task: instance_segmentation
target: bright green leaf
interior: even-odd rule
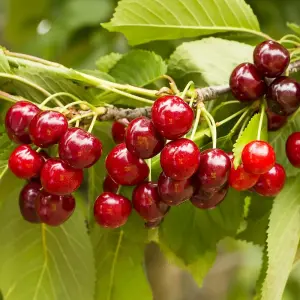
[[[0,46],[0,72],[9,73],[11,72],[9,64],[7,59],[4,53],[3,48],[2,50]]]
[[[288,21],[287,25],[289,28],[297,34],[300,35],[300,26],[298,24],[294,23],[289,23]]]
[[[108,73],[122,57],[123,55],[119,53],[114,53],[114,52],[107,55],[101,57],[96,61],[96,65],[99,70],[99,71],[103,72]]]

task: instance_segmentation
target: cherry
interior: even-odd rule
[[[144,159],[151,158],[160,153],[163,148],[165,144],[165,140],[155,128],[152,122],[148,118],[144,117],[139,117],[129,123],[126,133],[126,137],[125,138],[126,142],[126,146],[129,151],[136,156]]]
[[[247,173],[244,168],[243,165],[238,166],[236,170],[233,165],[232,165],[228,181],[230,186],[236,190],[240,191],[244,191],[249,189],[255,185],[258,180],[259,176],[260,175],[255,174]]]
[[[58,226],[66,222],[73,213],[75,209],[76,203],[74,197],[71,195],[54,195],[49,193],[44,190],[42,190],[37,200],[36,205],[37,212],[42,223],[44,223],[50,226]]]
[[[28,131],[28,127],[30,122],[33,118],[40,110],[35,104],[25,101],[20,101],[15,104],[8,110],[6,114],[5,121],[6,130],[10,139],[16,143],[21,144],[30,144],[31,140]]]
[[[117,193],[119,186],[109,175],[107,175],[104,180],[103,183],[103,190],[104,192],[108,192]]]
[[[290,56],[288,50],[280,44],[272,40],[268,40],[263,42],[256,46],[254,50],[253,57],[254,63],[260,73],[269,78],[277,77],[283,73],[287,68],[289,64],[290,60]]]
[[[128,124],[129,123],[127,119],[123,119],[113,122],[112,129],[111,128],[112,134],[112,136],[115,143],[120,144],[118,143],[123,143],[125,140],[126,128]]]
[[[282,116],[277,114],[273,112],[268,108],[266,111],[268,119],[268,130],[271,131],[275,131],[279,129],[285,125],[287,121],[287,116]]]
[[[29,132],[32,142],[39,147],[44,148],[48,147],[57,143],[68,128],[68,122],[66,118],[62,113],[54,111],[44,111],[37,114],[31,121],[29,125]]]
[[[124,225],[128,219],[129,215],[131,214],[132,208],[131,202],[126,198],[120,195],[114,193],[108,192],[103,192],[96,200],[94,206],[94,215],[96,220],[98,224],[104,227],[111,228],[116,228],[120,227]]]
[[[19,145],[11,154],[8,163],[10,170],[18,177],[24,179],[29,179],[33,177],[38,176],[42,168],[44,161],[40,154],[33,150],[30,146],[26,145]]]
[[[193,205],[201,209],[210,209],[214,208],[224,200],[227,194],[228,190],[228,185],[226,185],[219,190],[215,192],[211,192],[203,191],[201,188],[192,196],[191,201]]]
[[[145,222],[145,228],[150,229],[156,228],[160,225],[163,220],[163,218],[159,218],[161,219],[158,219],[154,221],[149,221]]]
[[[274,150],[270,144],[266,142],[257,140],[258,141],[253,141],[247,144],[244,148],[242,152],[242,156],[241,157],[244,168],[246,172],[254,174],[262,174],[267,172],[275,165],[276,158]]]
[[[276,163],[269,171],[261,175],[260,176],[255,186],[254,185],[254,190],[259,194],[263,196],[276,196],[283,188],[285,183],[286,175],[284,168],[279,164]]]
[[[234,156],[233,152],[228,152],[227,154],[231,162],[233,162],[234,158]]]
[[[132,196],[132,201],[133,207],[144,220],[154,222],[152,221],[160,220],[165,215],[169,208],[169,206],[163,202],[162,202],[157,189],[157,184],[150,182],[145,182],[138,185],[134,190]]]
[[[197,177],[196,181],[199,183],[202,190],[207,192],[211,192],[219,189],[227,182],[231,166],[231,162],[229,157],[223,150],[219,149],[207,149],[201,153],[200,159],[200,163],[199,168],[197,172]]]
[[[242,63],[235,68],[232,73],[230,79],[230,85],[231,91],[234,97],[239,100],[243,102],[244,101],[250,101],[255,100],[261,97],[265,94],[267,87],[266,83],[264,81],[263,77],[254,65],[250,63]]]
[[[274,80],[271,84],[268,89],[267,98],[268,106],[270,110],[280,115],[288,116],[295,112],[299,108],[300,104],[300,84],[295,80],[291,78],[285,76],[281,76]]]
[[[131,154],[127,149],[125,143],[123,143],[115,146],[112,150],[108,155],[106,159],[106,168],[108,173],[115,182],[121,185],[127,185],[132,186],[137,184],[143,181],[148,177],[149,173],[149,168],[145,161]]]
[[[28,182],[23,188],[20,193],[19,200],[19,205],[20,211],[24,219],[25,220],[32,223],[40,223],[40,219],[37,213],[35,205],[41,189],[42,188],[40,183],[36,182]]]
[[[160,160],[161,166],[165,174],[173,179],[178,180],[183,180],[189,178],[197,171],[200,161],[200,152],[197,146],[194,142],[186,138],[182,138],[177,140],[169,142],[164,148],[161,153]]]
[[[300,168],[300,132],[293,132],[288,138],[286,144],[286,154],[290,162],[294,167],[299,168]]]
[[[94,136],[86,131],[80,128],[69,128],[63,136],[59,142],[59,157],[62,159],[72,167],[77,169],[88,168],[95,164],[99,159],[102,153],[102,145],[99,139]]]
[[[48,192],[55,195],[63,195],[70,194],[79,188],[83,180],[83,170],[75,169],[71,167],[63,161],[59,159],[48,159],[44,165],[42,169],[40,179],[41,177],[41,183],[44,189]]]
[[[159,98],[154,103],[152,107],[152,120],[154,125],[159,132],[167,139],[172,140],[177,139],[181,137],[187,133],[191,128],[193,123],[194,117],[194,113],[192,109],[180,97],[176,96],[167,95]]]
[[[170,206],[174,206],[179,205],[187,200],[191,198],[194,192],[194,188],[193,183],[191,178],[185,180],[177,181],[179,180],[174,180],[169,177],[168,177],[162,172],[159,177],[158,182],[158,190],[160,197],[162,201]]]

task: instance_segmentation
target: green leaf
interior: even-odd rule
[[[234,166],[236,169],[239,165],[241,161],[241,154],[245,145],[252,141],[257,140],[257,137],[260,119],[261,113],[258,113],[253,116],[245,129],[241,135],[237,140],[235,144],[233,149],[234,157]],[[267,117],[265,113],[264,113],[262,130],[261,131],[261,140],[267,141],[268,139],[267,121]]]
[[[7,59],[4,53],[3,48],[2,50],[0,46],[0,72],[9,73],[11,72],[9,64]]]
[[[18,205],[18,195],[23,182],[15,178],[11,173],[7,172],[0,182],[1,199],[2,203],[0,207],[0,220],[1,224],[0,237],[2,244],[0,248],[0,285],[5,300],[19,299],[26,300],[35,300],[44,299],[52,300],[65,299],[80,300],[84,299],[89,300],[94,300],[95,273],[92,246],[86,231],[84,220],[79,208],[65,224],[58,227],[50,227],[39,224],[32,224],[25,222],[21,216]]]
[[[297,34],[300,35],[300,26],[298,24],[294,23],[289,23],[288,21],[287,25],[289,28]]]
[[[96,65],[99,70],[99,71],[107,73],[111,70],[122,57],[123,55],[119,53],[114,53],[114,52],[107,55],[101,57],[96,61]]]
[[[145,0],[141,1],[131,0],[120,1],[113,17],[109,23],[102,24],[104,28],[114,32],[123,32],[131,45],[135,45],[144,43],[155,40],[167,40],[213,34],[219,32],[226,32],[231,31],[249,33],[261,35],[259,25],[257,19],[249,5],[242,0],[234,0],[230,1],[224,0],[204,0],[206,1],[182,0]]]
[[[300,186],[297,177],[289,179],[286,183],[285,187],[279,195],[274,200],[274,204],[271,212],[268,232],[267,245],[268,267],[262,289],[262,300],[281,300],[287,280],[291,271],[299,243],[300,231],[300,224],[299,220],[300,216]]]
[[[0,134],[0,169],[6,166],[7,164],[7,162],[11,153],[16,146],[8,137],[7,134],[3,133],[4,134]]]

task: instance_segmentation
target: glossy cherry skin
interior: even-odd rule
[[[253,141],[247,144],[244,148],[242,152],[242,156],[241,157],[244,168],[246,172],[254,174],[262,174],[268,172],[274,165],[276,161],[276,156],[274,150],[270,144],[266,142],[256,140],[258,141]]]
[[[89,168],[97,162],[101,156],[102,152],[102,144],[98,138],[84,130],[80,128],[69,128],[59,141],[59,157],[62,159],[72,167],[78,169]]]
[[[121,143],[123,144],[116,145],[108,155],[106,159],[106,168],[108,173],[115,182],[121,185],[125,185],[132,186],[137,184],[143,181],[148,177],[149,173],[149,168],[145,161],[131,154],[127,149],[125,143]]]
[[[165,203],[170,206],[176,206],[181,204],[187,200],[191,198],[195,190],[194,191],[194,186],[191,178],[184,180],[173,180],[172,178],[168,177],[162,172],[159,177],[158,182],[158,190],[161,200]]]
[[[300,84],[295,80],[291,78],[285,76],[281,76],[274,80],[271,84],[268,89],[267,98],[268,106],[270,110],[280,115],[287,116],[293,113],[299,108],[300,104]]]
[[[31,121],[29,125],[29,131],[30,137],[33,143],[39,147],[44,148],[48,147],[57,143],[68,128],[68,122],[66,118],[62,113],[54,111],[44,111],[37,114]]]
[[[265,173],[261,175],[260,176],[257,182],[253,188],[259,194],[263,196],[275,196],[283,189],[285,182],[286,178],[286,174],[284,169],[281,165],[276,163],[272,169]]]
[[[142,218],[146,221],[150,221],[152,222],[161,219],[168,212],[169,206],[163,202],[162,202],[157,189],[157,184],[150,182],[145,182],[138,185],[134,190],[132,196],[132,201],[133,207]]]
[[[228,190],[228,185],[226,185],[219,190],[215,192],[207,192],[202,190],[201,188],[192,196],[191,201],[193,205],[201,209],[210,209],[214,208],[224,200],[227,194]]]
[[[254,65],[250,63],[242,63],[235,68],[232,73],[230,79],[230,85],[231,91],[234,97],[242,102],[247,101],[252,101],[260,98],[266,93],[267,87],[263,77]]]
[[[26,145],[19,145],[11,154],[8,163],[10,170],[18,177],[24,179],[29,179],[38,176],[40,173],[44,163],[44,161],[40,154],[33,150],[30,146]]]
[[[62,224],[68,220],[73,213],[75,209],[76,203],[74,197],[71,195],[54,195],[42,190],[37,200],[36,205],[37,212],[42,223],[44,223],[50,226],[58,226]]]
[[[285,125],[287,121],[288,117],[286,116],[282,116],[277,114],[273,112],[268,108],[266,111],[268,120],[268,130],[271,131],[275,131],[279,129]]]
[[[182,180],[190,178],[197,170],[200,162],[200,152],[197,146],[194,142],[186,138],[182,138],[177,140],[169,142],[164,148],[161,153],[160,159],[160,163],[164,173],[169,177],[175,180]]]
[[[131,214],[132,208],[131,202],[126,198],[120,195],[115,194],[110,192],[103,192],[96,200],[94,206],[94,216],[96,221],[100,226],[108,228],[116,228],[120,227],[124,225],[128,219],[129,215]]]
[[[104,180],[103,183],[103,190],[104,192],[108,192],[117,193],[119,186],[109,175],[107,175]]]
[[[127,119],[123,119],[113,122],[111,132],[112,130],[112,135],[113,139],[116,144],[123,143],[125,140],[126,129],[129,122]]]
[[[257,182],[260,175],[255,174],[247,173],[244,168],[243,165],[237,166],[239,167],[235,170],[233,165],[232,165],[228,181],[230,186],[236,190],[240,191],[244,191],[249,189],[253,187],[256,183]]]
[[[191,128],[193,123],[194,117],[194,113],[187,103],[184,102],[180,97],[171,95],[161,97],[155,101],[153,105],[151,114],[153,123],[155,127],[166,139],[173,140],[177,139],[181,137],[187,133]]]
[[[36,208],[36,202],[39,196],[41,188],[42,188],[40,183],[36,182],[28,182],[23,188],[20,193],[19,200],[19,205],[20,211],[24,219],[25,220],[31,223],[40,223],[40,219],[37,213]]]
[[[290,60],[290,56],[288,50],[280,44],[272,40],[268,40],[263,42],[256,46],[253,53],[253,57],[254,63],[258,70],[262,74],[266,77],[272,78],[277,77],[283,73],[287,68],[289,64]]]
[[[10,139],[16,143],[21,144],[30,144],[31,140],[29,135],[28,128],[30,123],[33,118],[40,110],[35,104],[25,101],[19,101],[11,107],[7,112],[5,119],[5,124],[6,130]]]
[[[203,191],[210,192],[220,189],[227,182],[230,171],[231,166],[231,162],[229,156],[223,150],[219,149],[207,149],[201,153],[200,160],[200,164],[197,173],[197,181]]]
[[[160,153],[163,148],[165,144],[165,140],[163,136],[156,130],[151,120],[145,117],[139,117],[130,122],[127,128],[126,132],[126,136],[125,140],[127,149],[134,155],[144,159],[151,158],[155,156]]]
[[[293,132],[288,138],[286,144],[286,154],[288,159],[293,166],[297,168],[300,168],[300,132]]]
[[[78,169],[73,168],[60,159],[48,159],[44,165],[42,169],[40,177],[41,179],[41,183],[44,189],[48,192],[55,195],[65,195],[70,194],[79,188],[83,180],[83,171]]]

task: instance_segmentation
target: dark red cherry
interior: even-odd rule
[[[287,68],[289,64],[290,60],[290,56],[288,50],[280,44],[272,40],[268,40],[263,42],[256,46],[254,50],[253,57],[254,63],[258,70],[262,74],[266,77],[272,78],[277,77],[283,73]]]
[[[219,149],[207,149],[201,153],[200,160],[200,164],[197,173],[197,181],[199,185],[203,191],[211,192],[220,189],[227,182],[231,166],[231,162],[229,156],[223,150]]]
[[[300,84],[295,80],[286,76],[282,76],[275,79],[268,88],[267,99],[268,106],[270,110],[280,115],[287,116],[293,113],[299,108],[300,104]]]
[[[71,195],[54,195],[42,190],[37,200],[36,205],[37,212],[42,223],[44,223],[50,226],[58,226],[66,222],[73,213],[75,209],[76,203],[74,197]]]
[[[68,128],[68,122],[66,118],[62,113],[55,111],[44,111],[37,114],[31,121],[29,125],[29,132],[32,142],[39,147],[44,148],[48,147],[57,143]]]
[[[288,117],[286,116],[282,116],[277,114],[273,112],[268,108],[266,111],[268,120],[268,130],[271,131],[275,131],[279,129],[285,125],[287,121]]]
[[[108,192],[117,193],[119,186],[109,175],[107,175],[104,180],[103,183],[103,190],[104,192]]]
[[[244,169],[243,165],[237,166],[239,167],[235,170],[233,165],[232,165],[228,181],[230,186],[236,190],[240,191],[244,191],[249,189],[253,187],[256,183],[258,181],[259,175],[248,173]]]
[[[48,159],[44,165],[42,169],[40,177],[41,179],[41,183],[44,189],[48,192],[55,195],[63,195],[70,194],[79,188],[83,180],[83,170],[75,169],[71,167],[63,161],[59,159]]]
[[[18,177],[24,179],[29,179],[35,177],[39,175],[43,165],[44,161],[40,154],[33,150],[30,146],[26,145],[19,145],[11,154],[8,163],[10,170]]]
[[[190,199],[194,192],[194,188],[193,183],[191,178],[185,180],[177,181],[179,180],[174,180],[169,177],[168,177],[163,173],[161,173],[158,180],[158,189],[160,197],[162,201],[170,206],[174,206],[179,205],[189,199]]]
[[[126,198],[120,195],[115,194],[110,192],[103,192],[96,200],[94,206],[94,215],[96,220],[98,224],[104,227],[111,228],[117,228],[124,225],[128,219],[129,215],[131,214],[132,208],[131,202]]]
[[[250,101],[258,99],[263,96],[266,92],[267,86],[265,82],[263,77],[254,65],[250,63],[242,63],[235,68],[232,73],[230,79],[230,85],[231,91],[234,97],[239,100],[243,102],[244,101]]]
[[[20,193],[19,200],[19,205],[20,211],[24,219],[25,220],[32,223],[40,223],[40,219],[37,213],[36,208],[36,202],[41,190],[41,184],[37,182],[28,182],[23,188]]]
[[[31,140],[28,132],[28,128],[29,124],[33,118],[40,110],[35,104],[25,101],[19,101],[11,107],[7,112],[5,120],[5,124],[6,130],[10,139],[16,143],[23,144],[30,144]]]
[[[153,229],[159,227],[159,226],[162,222],[164,218],[160,218],[162,219],[158,219],[154,221],[149,221],[145,222],[145,228],[149,229]]]
[[[115,143],[120,144],[118,143],[122,143],[125,141],[125,137],[126,131],[127,126],[129,123],[127,119],[123,119],[113,122],[112,129],[112,136]]]
[[[276,161],[276,156],[274,150],[270,144],[266,142],[257,140],[258,141],[253,141],[247,144],[244,148],[242,152],[242,156],[241,157],[244,168],[246,172],[254,174],[262,174],[268,172],[274,165]]]
[[[172,140],[177,139],[181,137],[187,133],[191,128],[193,123],[194,117],[194,113],[187,103],[184,102],[180,97],[167,95],[159,98],[154,103],[152,107],[152,112],[151,114],[153,123],[157,130],[167,139]]]
[[[163,202],[162,202],[157,189],[157,184],[150,182],[145,182],[138,185],[134,190],[132,196],[132,201],[133,207],[138,213],[146,221],[155,221],[161,219],[168,212],[169,206]]]
[[[173,179],[178,180],[183,180],[189,178],[197,171],[200,161],[200,152],[197,146],[194,142],[186,138],[182,138],[177,140],[169,142],[164,148],[161,153],[160,159],[160,163],[163,170],[165,174]]]
[[[163,148],[165,144],[165,140],[163,136],[156,130],[151,120],[145,117],[140,117],[130,122],[127,128],[125,142],[126,140],[126,146],[129,151],[136,156],[144,159],[151,158],[160,153]]]
[[[279,164],[276,163],[272,169],[265,173],[261,175],[260,176],[257,182],[254,187],[254,190],[259,194],[263,196],[276,196],[283,188],[285,183],[286,175],[284,168]]]
[[[224,200],[227,194],[228,190],[228,185],[225,185],[224,187],[219,190],[215,192],[207,192],[202,190],[201,188],[192,196],[191,201],[193,205],[201,209],[210,209],[214,208]]]
[[[102,152],[102,145],[99,139],[90,133],[80,128],[69,128],[59,141],[59,157],[62,159],[72,167],[77,169],[88,168],[95,164],[101,156]]]
[[[293,132],[288,138],[286,144],[286,154],[290,162],[294,167],[299,168],[300,168],[300,132]]]
[[[132,186],[137,184],[143,181],[148,177],[149,173],[149,168],[145,161],[135,156],[128,151],[124,142],[123,144],[116,145],[108,155],[106,159],[106,168],[108,173],[115,182],[121,185],[127,185]]]

